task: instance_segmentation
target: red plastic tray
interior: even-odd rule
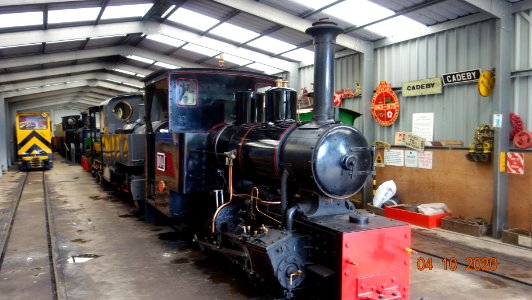
[[[430,216],[401,209],[399,204],[399,206],[388,206],[384,208],[384,216],[390,218],[406,222],[412,224],[429,228],[440,227],[442,218],[451,215],[451,212],[447,213],[435,215]]]

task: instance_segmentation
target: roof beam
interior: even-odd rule
[[[45,87],[41,87],[32,89],[2,93],[2,96],[7,99],[13,97],[27,95],[44,93],[45,92],[61,90],[66,88],[87,87],[99,87],[117,91],[117,93],[130,93],[135,92],[139,89],[131,88],[126,86],[120,85],[110,82],[100,81],[96,79],[91,79],[87,80],[83,80],[66,84]]]
[[[92,38],[94,37],[114,35],[124,35],[138,33],[143,33],[150,34],[157,30],[156,26],[150,26],[141,22],[120,22],[118,23],[114,23],[97,25],[81,26],[61,28],[57,28],[45,30],[37,30],[16,32],[1,34],[0,46],[10,46],[24,44],[50,42],[58,42],[66,40]],[[158,23],[149,23],[153,25]]]
[[[84,110],[91,106],[95,106],[93,105],[84,103],[80,103],[72,102],[71,99],[69,100],[63,100],[52,103],[38,103],[30,104],[22,106],[14,106],[13,109],[18,111],[22,110],[37,109],[37,108],[42,109],[45,107],[49,108],[50,107],[54,107],[63,106],[66,104],[80,110]]]
[[[52,68],[48,68],[36,70],[27,71],[10,73],[0,75],[0,83],[5,82],[11,82],[31,79],[38,78],[55,76],[69,74],[100,70],[105,69],[111,69],[108,64],[104,63],[87,63],[89,64],[74,65],[62,67]]]
[[[132,80],[128,78],[121,76],[113,74],[102,72],[95,72],[91,73],[88,73],[77,75],[64,76],[60,77],[56,77],[48,79],[43,79],[27,81],[16,83],[4,84],[0,86],[0,92],[6,92],[29,88],[46,86],[48,85],[61,84],[69,82],[84,80],[96,79],[101,80],[111,80],[118,81],[133,85],[137,85],[144,86],[141,82],[137,80]]]
[[[522,2],[517,2],[512,4],[512,11],[513,13],[520,12],[532,9],[532,1],[520,1]]]
[[[36,65],[66,61],[86,59],[120,55],[125,57],[129,55],[136,55],[162,62],[180,66],[193,68],[196,67],[203,67],[203,66],[172,57],[169,57],[157,52],[130,46],[114,46],[116,47],[111,47],[91,49],[47,54],[36,55],[12,58],[0,59],[0,64],[1,68],[10,68],[23,66]],[[3,36],[0,33],[0,40]]]
[[[449,30],[455,28],[464,26],[480,22],[491,19],[493,19],[493,16],[482,13],[477,13],[464,17],[458,18],[453,20],[438,24],[428,27],[428,31],[421,33],[413,35],[407,36],[402,36],[397,38],[393,37],[383,39],[375,42],[375,48],[379,48],[412,39]]]
[[[478,8],[484,12],[494,17],[498,18],[502,18],[506,15],[511,13],[512,8],[511,4],[503,0],[492,0],[488,1],[484,0],[459,0],[467,4],[474,6]]]
[[[298,31],[303,32],[312,25],[312,21],[298,17],[286,12],[252,0],[214,0],[214,1],[233,8],[279,24],[285,27],[291,28]],[[373,43],[350,36],[341,33],[337,38],[336,43],[341,46],[355,50],[359,52],[365,53],[369,51],[373,51]]]
[[[9,102],[18,101],[22,101],[30,99],[42,98],[51,97],[56,97],[64,94],[75,93],[80,93],[86,90],[88,88],[84,87],[78,87],[76,88],[72,88],[66,89],[47,92],[42,93],[36,96],[32,94],[29,95],[17,96],[7,99]]]
[[[269,55],[262,54],[256,51],[246,49],[233,44],[228,43],[196,33],[165,24],[159,24],[159,33],[169,36],[175,36],[184,41],[195,44],[202,45],[206,47],[216,47],[216,50],[221,52],[228,53],[245,58],[249,60],[255,61],[285,70],[291,70],[295,64],[281,59],[273,58]]]

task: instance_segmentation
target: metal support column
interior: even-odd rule
[[[373,94],[373,90],[375,86],[373,77],[374,57],[374,50],[363,52],[362,65],[362,77],[361,82],[363,90],[362,92],[363,110],[363,126],[362,130],[365,137],[369,143],[372,143],[374,139],[373,125],[374,121],[371,115],[371,99]],[[366,181],[364,188],[363,200],[364,204],[372,202],[373,196],[373,177],[369,176]]]
[[[494,168],[493,173],[494,179],[493,202],[492,225],[492,237],[498,238],[502,235],[502,230],[507,227],[508,205],[508,175],[504,172],[500,172],[500,165],[507,163],[501,160],[501,153],[507,153],[509,148],[509,109],[511,101],[510,96],[510,91],[511,85],[510,81],[512,48],[511,50],[513,30],[512,15],[508,9],[507,12],[500,15],[496,22],[495,66],[496,82],[494,93],[494,113],[502,114],[503,118],[502,127],[495,130],[494,153]]]
[[[4,170],[8,169],[7,157],[8,145],[9,145],[6,134],[7,122],[6,117],[5,102],[4,98],[1,94],[0,97],[0,151],[0,178],[4,172]]]

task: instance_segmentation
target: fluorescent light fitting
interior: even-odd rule
[[[142,86],[133,84],[125,82],[121,83],[124,85],[133,87],[141,89],[144,87]]]
[[[152,64],[156,61],[146,58],[135,55],[128,55],[127,58],[135,60],[146,63],[151,64]]]
[[[178,8],[173,14],[169,16],[168,20],[201,30],[205,30],[213,26],[219,22],[219,20],[213,18],[190,10],[183,8]]]
[[[86,39],[84,38],[79,38],[75,39],[70,39],[54,41],[48,41],[47,44],[63,43],[65,42],[82,41]]]
[[[282,56],[290,58],[297,61],[303,62],[312,62],[314,59],[314,52],[306,49],[300,48],[282,54]]]
[[[12,48],[19,47],[24,47],[28,46],[41,45],[41,43],[29,43],[27,44],[10,45],[6,46],[1,46],[0,49]]]
[[[160,34],[153,34],[155,35],[150,35],[146,36],[146,39],[152,40],[158,42],[176,47],[179,47],[186,43],[186,42],[175,38]]]
[[[141,78],[143,78],[147,76],[139,73],[138,73],[134,75]]]
[[[135,75],[135,73],[133,72],[118,68],[116,68],[112,70],[114,71],[130,75]]]
[[[61,10],[52,10],[48,11],[48,24],[66,23],[71,22],[94,21],[97,17],[101,9],[100,7],[91,7],[89,8],[63,9]]]
[[[252,62],[252,61],[247,59],[236,56],[229,54],[224,53],[223,56],[224,60],[229,62],[234,63],[241,66],[242,65],[246,65]]]
[[[125,35],[121,34],[117,34],[113,35],[107,35],[101,36],[91,37],[89,38],[93,40],[98,39],[110,38],[115,37],[122,37]]]
[[[184,46],[183,45],[183,49],[187,49],[186,50],[198,53],[211,57],[216,55],[221,52],[212,49],[201,46],[194,44],[189,43]]]
[[[260,35],[257,33],[244,28],[228,23],[223,23],[218,26],[212,29],[209,33],[242,43],[243,42],[248,41]]]
[[[162,62],[155,62],[155,65],[163,68],[174,69],[181,68],[178,66]]]
[[[296,47],[296,46],[277,39],[268,36],[264,36],[260,38],[253,41],[247,44],[249,45],[259,49],[262,49],[269,52],[274,53],[279,53],[287,51]]]
[[[109,78],[105,79],[107,81],[119,84],[123,84],[121,83],[123,82],[115,80],[111,79],[107,79]]]
[[[118,5],[119,6],[107,6],[105,9],[103,14],[101,18],[104,20],[107,19],[128,18],[135,17],[141,17],[145,15],[153,5],[152,3],[146,3],[144,4]]]
[[[334,17],[355,25],[362,25],[393,15],[394,12],[382,6],[366,0],[347,0],[322,11],[325,13]]]
[[[175,5],[171,5],[163,14],[162,16],[161,14],[161,18],[165,18],[175,7]]]
[[[18,13],[4,14],[0,14],[0,28],[17,27],[22,26],[43,25],[43,14],[42,10],[37,12],[26,12]]]

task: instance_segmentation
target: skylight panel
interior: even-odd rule
[[[400,16],[366,27],[365,29],[381,35],[387,37],[396,36],[394,37],[401,36],[416,35],[426,33],[428,28],[424,25],[409,18],[404,16]]]
[[[0,28],[16,27],[20,26],[43,25],[43,13],[40,11],[36,12],[28,12],[18,13],[4,14],[0,14]]]
[[[146,58],[135,55],[128,55],[127,58],[135,60],[149,64],[152,64],[156,61]]]
[[[219,22],[219,20],[210,17],[184,8],[179,8],[167,19],[193,28],[195,28],[203,31],[213,26]]]
[[[260,38],[253,41],[247,44],[249,45],[259,49],[262,49],[269,52],[274,53],[281,53],[287,51],[296,47],[296,46],[293,45],[268,36],[264,36]]]
[[[393,15],[394,12],[386,8],[366,0],[347,0],[322,11],[325,13],[355,25],[362,25]]]
[[[152,3],[147,3],[145,4],[119,5],[117,6],[107,6],[105,9],[103,14],[101,18],[105,20],[106,19],[126,18],[135,17],[141,17],[145,15],[153,5]]]
[[[88,8],[65,9],[59,10],[50,10],[48,13],[48,23],[52,24],[72,22],[93,21],[96,19],[101,9],[100,7],[92,7]]]
[[[135,75],[135,73],[133,72],[118,68],[116,68],[112,70],[118,72],[123,73],[129,75]]]
[[[139,73],[138,73],[134,75],[141,78],[143,78],[147,76]]]
[[[252,62],[252,61],[247,59],[236,56],[229,54],[224,53],[223,56],[224,60],[241,66],[242,65],[246,65]]]
[[[175,65],[162,62],[155,62],[155,65],[161,67],[169,69],[176,69],[181,67]]]
[[[189,43],[182,48],[187,50],[198,53],[211,57],[216,55],[221,52],[208,48],[204,47],[194,44]]]
[[[261,71],[262,71],[267,74],[274,74],[283,72],[282,70],[272,67],[259,63],[252,63],[252,64],[245,66],[247,67]]]
[[[249,30],[229,23],[223,23],[209,31],[210,33],[232,40],[236,41],[240,43],[250,40],[260,35],[257,33]]]
[[[297,61],[304,62],[312,62],[314,59],[314,52],[306,49],[300,48],[299,48],[286,53],[282,54],[282,56],[290,58]]]
[[[176,48],[181,46],[185,44],[185,41],[184,41],[170,37],[165,35],[159,34],[153,34],[155,35],[150,35],[146,36],[147,39],[162,43],[176,47]]]

